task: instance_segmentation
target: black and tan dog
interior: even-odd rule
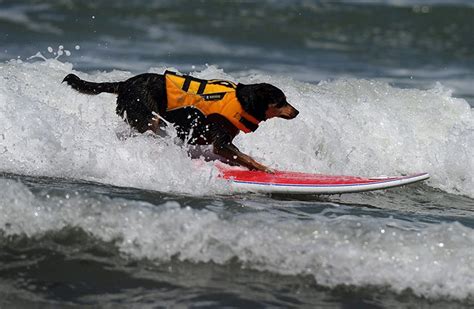
[[[122,82],[102,83],[97,83],[85,81],[73,74],[67,75],[64,79],[71,87],[82,93],[92,95],[104,92],[118,94],[116,112],[127,121],[130,125],[141,133],[150,130],[156,133],[160,130],[160,117],[174,125],[180,138],[191,145],[212,145],[214,153],[225,158],[228,162],[244,166],[250,169],[271,172],[271,169],[257,162],[249,156],[239,151],[232,142],[235,136],[241,131],[247,133],[255,131],[261,121],[276,117],[291,119],[297,117],[298,111],[288,103],[283,92],[275,86],[266,83],[252,84],[235,84],[229,81],[217,80],[204,80],[167,71],[163,74],[141,74]]]

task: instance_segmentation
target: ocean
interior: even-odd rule
[[[304,1],[182,1],[140,0],[90,1],[68,0],[46,1],[0,1],[0,308],[50,308],[95,307],[118,308],[223,308],[468,308],[474,306],[474,2],[466,0]],[[268,82],[282,89],[300,113],[295,120],[267,120],[255,133],[236,136],[235,145],[261,162],[276,169],[332,174],[371,176],[430,172],[431,178],[424,183],[387,190],[354,194],[315,196],[295,196],[234,193],[227,182],[216,177],[218,172],[214,164],[189,159],[186,148],[177,143],[174,129],[163,137],[135,134],[115,113],[115,95],[82,96],[60,81],[70,72],[92,81],[119,81],[144,72],[161,73],[168,69],[207,79],[216,78],[245,83]]]

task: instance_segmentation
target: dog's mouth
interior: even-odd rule
[[[297,116],[296,115],[292,116],[286,115],[282,115],[279,117],[285,119],[289,120],[293,119]]]
[[[284,111],[280,116],[281,118],[286,119],[288,120],[293,119],[299,114],[299,111],[294,108],[293,108],[289,111]]]
[[[268,119],[276,117],[286,119],[292,119],[296,117],[299,113],[299,111],[295,109],[295,108],[288,104],[286,106],[282,107],[274,107],[270,106],[268,110],[266,111],[265,115],[265,119]]]

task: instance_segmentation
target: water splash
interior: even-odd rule
[[[416,295],[436,299],[440,298],[471,299],[474,295],[474,259],[471,254],[474,243],[474,230],[458,223],[433,224],[407,221],[399,219],[344,215],[333,217],[315,214],[305,220],[283,219],[267,212],[235,213],[225,219],[208,210],[198,210],[187,207],[183,208],[175,201],[154,207],[148,203],[101,197],[75,195],[63,197],[36,198],[23,184],[12,181],[0,180],[0,185],[5,189],[0,192],[0,230],[7,235],[24,235],[33,239],[39,239],[48,233],[59,231],[66,227],[80,228],[92,237],[108,243],[113,243],[125,257],[135,260],[147,259],[159,264],[173,260],[206,263],[228,264],[237,260],[245,268],[287,275],[303,275],[313,277],[318,284],[329,287],[351,285],[356,287],[377,286],[399,292],[409,289]]]
[[[432,176],[430,185],[454,193],[474,196],[474,158],[471,153],[474,148],[474,119],[472,110],[465,100],[454,98],[449,90],[438,84],[431,90],[399,89],[380,81],[345,79],[322,82],[317,85],[299,82],[286,78],[258,73],[245,75],[237,79],[212,65],[202,71],[193,73],[198,77],[227,79],[246,83],[257,82],[269,82],[283,89],[289,101],[301,111],[297,119],[290,121],[277,119],[267,121],[254,134],[240,134],[235,141],[236,145],[260,161],[279,169],[371,176],[418,172],[429,172]],[[147,134],[124,139],[118,138],[130,129],[115,114],[115,96],[110,94],[88,96],[77,93],[61,82],[66,74],[73,72],[71,64],[52,59],[31,63],[12,61],[1,64],[0,105],[0,126],[2,134],[0,169],[8,172],[85,179],[118,185],[196,194],[209,194],[226,192],[225,184],[215,179],[216,171],[211,164],[197,166],[187,157],[186,150],[176,145],[171,138],[158,138]],[[74,72],[84,78],[94,81],[112,81],[123,80],[132,76],[131,72],[114,71],[89,74]],[[150,72],[162,72],[167,68],[151,68]]]

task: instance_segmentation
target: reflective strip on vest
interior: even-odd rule
[[[236,84],[228,81],[218,80],[203,80],[191,76],[181,75],[166,70],[165,74],[167,97],[167,111],[170,111],[186,107],[193,107],[199,110],[206,116],[213,114],[220,114],[230,121],[233,125],[243,132],[248,133],[256,130],[260,121],[251,115],[244,111],[236,95]]]

